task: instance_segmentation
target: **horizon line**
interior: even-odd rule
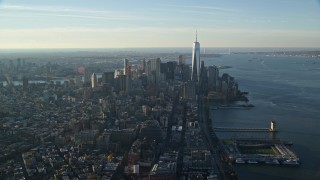
[[[192,47],[186,46],[180,46],[168,47],[164,47],[158,46],[160,47],[95,47],[59,47],[41,48],[0,48],[0,52],[2,50],[42,50],[49,49],[47,50],[62,49],[67,49],[65,50],[72,49],[144,49],[156,49],[167,48],[165,49],[172,48],[188,48],[192,49]],[[320,50],[320,45],[319,47],[307,46],[303,47],[303,46],[264,46],[255,47],[245,46],[244,47],[238,46],[233,46],[235,47],[229,46],[202,46],[201,49],[206,48],[233,48],[237,49],[242,48],[288,48],[290,49],[295,48],[310,49],[314,49],[319,48]]]
[[[0,54],[19,54],[28,53],[26,54],[33,53],[85,53],[83,52],[92,53],[102,53],[121,52],[144,53],[157,53],[161,54],[170,53],[177,53],[184,54],[189,53],[185,50],[190,48],[190,55],[192,52],[192,48],[188,47],[137,47],[135,48],[33,48],[11,49],[0,49]],[[210,52],[200,54],[221,54],[221,51],[225,51],[229,49],[234,53],[238,53],[269,52],[292,52],[307,51],[311,52],[320,51],[320,47],[204,47],[209,49]]]

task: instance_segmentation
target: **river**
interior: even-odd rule
[[[258,165],[237,165],[236,169],[240,179],[320,179],[320,113],[319,109],[320,105],[320,59],[303,57],[250,55],[248,54],[233,54],[210,58],[202,58],[206,65],[233,66],[232,68],[220,70],[220,77],[223,73],[227,73],[234,77],[239,84],[240,90],[249,92],[249,101],[256,106],[249,110],[237,109],[212,110],[213,127],[261,127],[265,128],[270,127],[270,120],[276,120],[278,131],[277,138],[293,142],[293,148],[302,162],[301,167],[277,167]],[[266,138],[270,137],[270,133],[217,133],[221,139],[226,138],[250,137]]]

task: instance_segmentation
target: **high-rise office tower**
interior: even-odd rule
[[[129,66],[129,64],[128,59],[124,59],[124,74],[125,76],[124,75],[125,82],[124,89],[127,93],[128,92],[131,90],[131,66]]]
[[[91,84],[92,88],[98,87],[97,86],[97,82],[98,84],[97,79],[97,77],[95,73],[93,73],[91,77]]]
[[[89,86],[90,86],[90,76],[92,75],[91,72],[92,72],[89,68],[85,68],[84,77],[84,85]]]
[[[152,59],[150,60],[151,64],[151,71],[155,71],[157,75],[160,75],[160,66],[161,62],[160,58],[155,58],[157,59]]]
[[[217,66],[209,66],[208,71],[208,89],[211,91],[217,91],[217,86],[219,75],[219,70]]]
[[[128,75],[130,70],[129,67],[130,69],[129,64],[129,63],[128,59],[124,59],[124,75]]]
[[[173,80],[174,78],[174,72],[176,68],[177,64],[177,62],[175,61],[170,61],[166,63],[167,65],[166,79],[168,80],[169,79]]]
[[[161,62],[160,58],[155,58],[157,59],[152,59],[147,62],[146,69],[146,73],[148,76],[152,76],[153,78],[151,79],[154,79],[153,83],[159,83],[160,79],[160,67]]]
[[[167,72],[167,63],[163,62],[165,63],[160,63],[160,73],[162,74],[166,74]]]
[[[143,59],[142,64],[142,71],[145,72],[146,68],[146,61],[147,60]]]
[[[112,72],[104,72],[102,76],[102,84],[110,84],[112,87],[114,84],[114,72],[110,71]]]
[[[132,85],[132,81],[131,76],[126,76],[126,83],[125,88],[126,92],[127,92],[131,91]]]
[[[204,61],[201,61],[200,71],[199,74],[200,72],[199,82],[199,86],[198,93],[204,95],[208,94],[207,93],[208,87],[207,83],[208,84],[207,70],[204,65]]]
[[[197,81],[199,80],[200,72],[199,73],[200,69],[200,44],[197,40],[197,32],[196,35],[196,40],[193,44],[192,61],[192,71],[191,80],[193,81]]]
[[[116,80],[117,82],[117,90],[120,91],[126,91],[126,87],[127,81],[126,82],[127,78],[126,80],[126,75],[119,75]]]
[[[204,65],[204,61],[201,61],[200,72],[200,80],[204,80],[205,79],[207,75],[206,70]]]

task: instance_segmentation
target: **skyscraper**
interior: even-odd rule
[[[89,68],[85,68],[84,77],[84,85],[86,86],[90,86],[90,78],[92,74],[90,73],[92,72]]]
[[[161,62],[160,58],[155,58],[157,59],[152,59],[147,62],[146,69],[146,73],[152,80],[153,78],[152,83],[158,84],[160,81],[160,66]]]
[[[117,82],[117,89],[118,91],[122,91],[125,92],[126,90],[126,86],[127,82],[126,79],[127,81],[126,75],[119,75],[116,80]]]
[[[110,71],[112,72],[104,72],[102,76],[102,84],[111,84],[109,85],[114,86],[114,72]]]
[[[91,84],[92,88],[98,87],[97,86],[97,82],[98,84],[97,79],[97,77],[95,73],[93,73],[91,77]]]
[[[124,75],[128,75],[129,71],[129,64],[128,59],[124,59]]]
[[[199,80],[200,72],[199,73],[200,69],[200,44],[197,40],[197,32],[196,35],[196,40],[193,44],[192,61],[192,71],[191,80],[193,81],[197,81]]]
[[[126,76],[126,83],[125,88],[126,92],[127,92],[131,91],[132,81],[131,76],[127,75]]]
[[[146,61],[147,60],[143,59],[142,64],[142,71],[145,72],[146,68]]]
[[[208,85],[207,85],[208,83],[207,70],[204,65],[204,61],[201,61],[200,71],[199,74],[200,72],[199,82],[199,86],[198,93],[204,95],[208,94],[207,93],[208,87],[207,89]]]
[[[208,71],[208,89],[211,91],[217,91],[217,85],[218,81],[217,83],[219,76],[219,70],[217,66],[209,66]]]

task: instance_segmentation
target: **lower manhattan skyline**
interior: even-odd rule
[[[315,48],[320,47],[320,1],[313,0],[307,1],[289,0],[261,2],[249,0],[239,2],[235,1],[222,2],[218,1],[160,1],[139,1],[135,2],[127,1],[116,2],[86,1],[45,1],[33,0],[29,1],[15,0],[10,1],[4,0],[0,2],[0,49],[79,48],[130,48],[153,47],[189,47],[194,38],[190,35],[197,30],[203,47],[306,47]]]
[[[80,0],[0,0],[0,180],[20,179],[25,180],[86,180],[238,180],[320,180],[320,130],[320,78],[320,0],[271,0],[267,1],[251,0],[199,0],[154,1],[150,0],[124,1]]]

